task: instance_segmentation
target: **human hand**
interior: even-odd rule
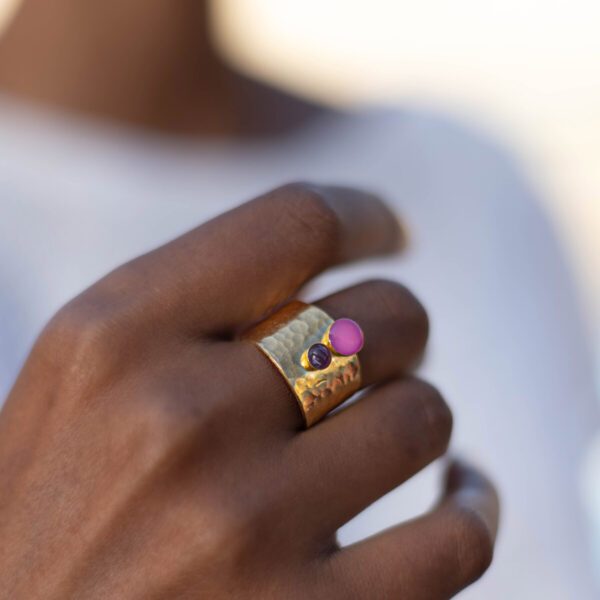
[[[487,480],[467,466],[452,465],[440,504],[426,515],[342,550],[334,542],[337,528],[445,452],[451,432],[451,412],[432,386],[408,375],[424,350],[429,325],[423,308],[405,288],[387,281],[366,282],[316,302],[334,317],[350,316],[362,325],[367,339],[361,357],[364,386],[374,386],[358,401],[308,430],[300,429],[301,417],[286,382],[253,344],[239,339],[238,334],[294,295],[301,286],[327,267],[395,249],[400,233],[395,219],[380,201],[359,191],[294,184],[275,190],[114,271],[60,310],[41,334],[0,415],[0,598],[14,600],[206,598],[267,599],[438,599],[450,597],[482,574],[491,561],[498,516],[497,497]]]

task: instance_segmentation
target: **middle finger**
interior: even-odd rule
[[[286,470],[290,476],[289,492],[295,500],[293,505],[305,529],[326,539],[349,520],[384,495],[410,478],[446,451],[452,428],[452,415],[444,400],[433,386],[414,378],[404,378],[371,390],[357,403],[348,407],[319,426],[295,437],[288,446]],[[315,501],[319,506],[318,512],[313,509]]]

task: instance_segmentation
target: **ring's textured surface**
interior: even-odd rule
[[[356,354],[346,356],[333,353],[325,368],[314,368],[306,359],[307,351],[327,341],[329,330],[334,321],[329,315],[317,307],[294,300],[248,332],[244,337],[254,342],[279,370],[292,390],[299,404],[306,426],[309,427],[322,419],[325,415],[347,399],[361,387],[361,373],[359,360]]]

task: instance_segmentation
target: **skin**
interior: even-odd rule
[[[334,317],[350,317],[362,324],[367,340],[361,356],[366,393],[360,400],[305,431],[293,396],[268,359],[239,335],[289,299],[322,270],[367,257],[395,252],[403,243],[398,220],[380,199],[361,191],[296,183],[274,190],[115,270],[60,310],[41,333],[0,414],[0,597],[16,600],[207,598],[290,599],[447,599],[479,577],[491,562],[498,521],[498,500],[492,484],[474,468],[455,462],[450,465],[438,505],[421,517],[342,550],[336,543],[337,528],[446,452],[451,433],[452,415],[437,389],[410,374],[427,346],[428,322],[424,308],[408,290],[390,281],[367,281],[317,302]],[[199,2],[157,0],[118,2],[124,13],[138,16],[134,45],[129,28],[115,25],[115,0],[95,4],[61,0],[30,0],[0,47],[0,83],[12,93],[62,108],[155,129],[222,136],[265,135],[293,128],[317,108],[229,73],[201,34],[207,18]],[[127,74],[142,93],[127,94]],[[279,107],[275,125],[267,116],[274,102]],[[197,44],[196,62],[188,66],[191,44]],[[205,91],[200,107],[193,102],[199,88]],[[156,58],[148,70],[143,54]],[[89,79],[91,66],[102,85]],[[109,31],[113,48],[104,47]],[[162,89],[171,76],[173,89]]]
[[[11,26],[0,39],[0,88],[11,94],[64,111],[79,113],[99,119],[185,136],[238,137],[259,137],[272,136],[300,127],[324,108],[245,77],[231,69],[212,46],[208,5],[200,0],[99,0],[84,2],[77,0],[25,0]]]
[[[318,302],[334,317],[348,316],[363,324],[367,342],[361,353],[365,386],[374,386],[360,401],[305,432],[290,390],[273,366],[250,342],[237,340],[236,334],[291,297],[314,276],[329,266],[393,250],[399,244],[397,221],[381,201],[355,190],[292,184],[265,195],[114,271],[61,310],[41,334],[0,415],[0,597],[13,599],[116,598],[447,598],[480,576],[490,563],[497,526],[498,505],[494,490],[484,477],[466,466],[452,465],[441,504],[428,515],[344,550],[336,547],[335,532],[345,522],[445,452],[451,433],[452,414],[435,388],[407,374],[424,351],[428,328],[426,312],[407,289],[388,281],[369,281]]]

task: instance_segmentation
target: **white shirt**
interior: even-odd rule
[[[430,348],[423,374],[444,392],[455,414],[454,450],[487,468],[501,489],[503,504],[502,526],[494,566],[482,581],[462,594],[464,598],[557,600],[594,598],[590,555],[578,484],[578,472],[587,445],[598,424],[590,347],[582,326],[577,297],[562,253],[535,195],[504,151],[478,133],[433,113],[377,111],[318,119],[301,132],[263,143],[187,142],[115,130],[3,103],[0,107],[0,397],[5,397],[38,331],[58,307],[115,266],[272,187],[293,179],[361,186],[381,192],[408,222],[413,244],[404,257],[365,263],[326,274],[309,289],[310,300],[366,277],[392,277],[410,286],[428,308],[432,322]],[[341,541],[346,544],[428,509],[438,490],[439,464],[427,470],[381,500],[341,530]]]

